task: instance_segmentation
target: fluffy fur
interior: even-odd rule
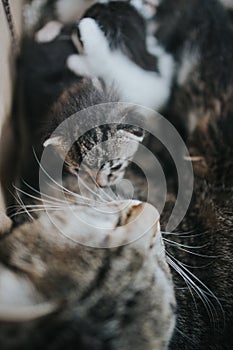
[[[225,9],[216,1],[189,1],[191,2],[180,1],[177,3],[167,0],[163,0],[158,7],[155,19],[157,29],[155,33],[157,39],[176,60],[176,64],[177,72],[174,85],[169,104],[168,111],[163,113],[179,127],[180,120],[183,127],[186,123],[187,133],[191,132],[195,128],[195,124],[206,115],[211,113],[213,118],[225,115],[230,107],[232,96],[232,71],[231,67],[233,54],[231,42],[233,37],[231,23]]]
[[[79,29],[84,48],[84,56],[71,56],[68,60],[68,67],[77,74],[84,74],[101,77],[105,82],[109,86],[114,83],[118,89],[122,100],[137,103],[157,110],[162,108],[166,102],[170,94],[170,90],[173,76],[174,65],[171,56],[167,55],[162,48],[158,48],[155,41],[147,37],[145,25],[141,17],[130,5],[120,2],[113,1],[107,4],[97,4],[90,8],[85,14],[79,25]],[[129,16],[131,19],[130,23],[128,20]]]
[[[32,224],[26,224],[16,229],[2,241],[0,246],[2,266],[0,272],[0,281],[5,280],[1,293],[5,295],[12,282],[3,276],[10,275],[14,285],[18,285],[17,280],[21,278],[20,292],[14,291],[19,301],[15,305],[15,317],[11,313],[11,320],[1,313],[1,302],[0,306],[0,347],[7,350],[26,348],[64,349],[65,346],[71,349],[118,349],[131,350],[132,346],[138,349],[166,349],[173,331],[175,320],[175,301],[171,277],[166,261],[158,223],[158,214],[151,206],[137,202],[130,203],[123,209],[116,207],[121,204],[116,202],[112,205],[117,210],[109,218],[109,210],[111,205],[105,208],[106,212],[102,217],[105,222],[107,216],[108,230],[95,230],[97,209],[76,205],[73,212],[86,219],[77,225],[77,217],[64,207],[52,213],[56,227],[44,212]],[[149,226],[155,222],[145,235],[131,244],[109,249],[98,249],[80,245],[73,240],[79,240],[81,236],[86,237],[87,243],[102,242],[107,246],[113,240],[124,245],[126,235],[140,235],[145,229],[145,220]],[[40,304],[26,296],[32,284],[35,290],[34,297],[39,294]],[[34,304],[34,320],[28,321],[28,310],[33,311]],[[72,240],[62,235],[57,225],[71,236]],[[22,307],[25,298],[27,304]],[[131,221],[131,226],[124,226]],[[22,293],[24,297],[19,300]],[[14,331],[14,337],[10,336]]]

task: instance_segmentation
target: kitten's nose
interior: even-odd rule
[[[100,172],[99,172],[96,177],[96,182],[98,186],[103,187],[107,187],[109,185],[109,181],[108,176],[104,175],[106,176],[101,175]]]

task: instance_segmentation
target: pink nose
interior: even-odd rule
[[[109,185],[109,180],[107,176],[102,174],[99,172],[96,177],[96,181],[97,185],[101,187],[105,187]]]

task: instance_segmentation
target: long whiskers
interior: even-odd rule
[[[181,244],[177,242],[169,240],[165,238],[162,239],[167,243],[167,244],[171,246],[176,247],[180,250],[192,255],[194,255],[203,258],[219,258],[219,256],[214,256],[202,254],[188,250],[189,249],[200,249],[206,247],[207,245],[207,244],[200,246],[192,246]],[[184,249],[187,248],[189,248],[188,249]]]
[[[210,297],[214,299],[217,303],[220,309],[223,316],[224,321],[225,320],[225,316],[224,311],[221,304],[219,300],[216,296],[203,282],[184,266],[184,264],[177,259],[168,252],[166,252],[167,258],[167,260],[169,264],[183,279],[192,289],[198,296],[202,302],[206,310],[211,322],[216,323],[215,317],[216,319],[218,315],[218,313],[214,305],[209,298]]]

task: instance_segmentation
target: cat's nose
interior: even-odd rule
[[[104,176],[99,173],[98,173],[96,177],[96,182],[98,186],[103,187],[107,187],[109,184],[109,180],[108,176]]]
[[[104,172],[100,170],[97,174],[96,177],[96,182],[98,186],[103,187],[107,187],[113,185],[115,178],[114,174],[110,173],[109,174]]]

